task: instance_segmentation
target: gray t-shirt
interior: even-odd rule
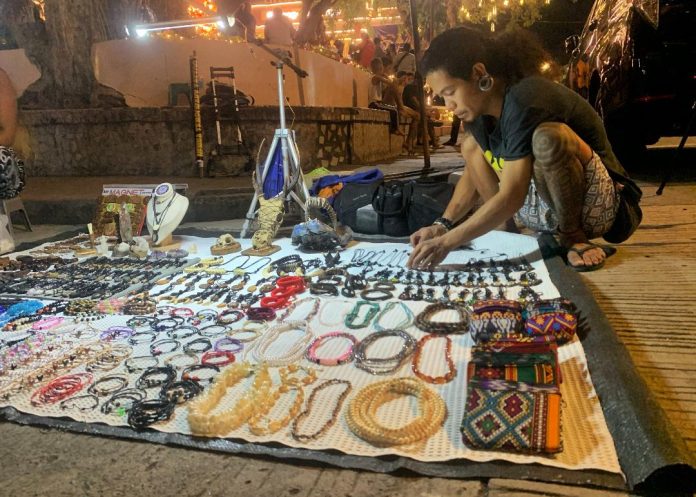
[[[558,122],[565,123],[597,153],[606,167],[625,177],[626,173],[613,152],[601,119],[591,105],[577,93],[562,85],[538,76],[533,76],[524,79],[508,88],[505,95],[502,112],[499,121],[488,115],[480,116],[470,124],[468,128],[482,149],[487,160],[496,171],[501,172],[507,162],[532,155],[532,136],[536,128],[543,122]]]

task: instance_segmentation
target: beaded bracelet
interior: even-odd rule
[[[156,342],[151,343],[149,348],[150,352],[153,356],[170,353],[178,350],[181,345],[177,340],[169,339],[163,339]],[[171,347],[167,350],[161,350],[159,346],[167,345]]]
[[[227,309],[219,314],[216,319],[216,323],[222,325],[228,325],[233,324],[241,320],[245,317],[245,313],[243,311],[236,309]]]
[[[220,339],[215,343],[213,349],[219,352],[225,351],[226,352],[237,353],[241,351],[244,347],[241,341],[228,336]],[[232,348],[227,348],[227,346],[232,346]]]
[[[200,394],[203,390],[199,383],[191,380],[182,380],[178,381],[172,382],[163,386],[159,396],[162,399],[175,404],[181,404]]]
[[[202,337],[194,340],[185,344],[183,348],[184,353],[189,354],[194,354],[203,353],[211,349],[212,347],[211,341],[206,337]]]
[[[144,399],[147,395],[144,390],[134,388],[130,388],[119,391],[105,402],[102,405],[100,409],[103,414],[108,415],[115,411],[119,415],[123,415],[131,409],[132,405]]]
[[[328,283],[311,283],[310,286],[310,293],[313,295],[317,295],[338,296],[338,288],[336,285]]]
[[[438,303],[428,305],[416,318],[415,323],[418,328],[427,333],[451,334],[454,333],[463,333],[467,331],[469,322],[468,314],[466,308],[460,304],[448,302]],[[454,322],[434,321],[432,318],[438,313],[445,310],[453,310],[457,312],[460,321]]]
[[[167,330],[167,336],[172,339],[179,340],[185,339],[195,335],[199,333],[198,328],[188,325],[183,325]]]
[[[134,403],[128,413],[127,423],[136,430],[140,430],[160,421],[164,421],[169,419],[173,413],[176,403],[168,400],[156,399],[139,401]]]
[[[210,350],[205,352],[201,358],[201,364],[205,366],[211,366],[220,367],[228,365],[235,362],[236,358],[234,353],[229,351],[221,350]]]
[[[108,371],[114,369],[119,366],[121,362],[132,354],[132,347],[121,345],[116,346],[113,346],[96,355],[84,368],[88,371],[97,371],[95,370]]]
[[[210,338],[225,334],[230,330],[227,326],[217,324],[213,324],[202,328],[197,332],[205,338]]]
[[[155,341],[158,335],[154,332],[145,331],[143,332],[134,333],[127,341],[132,345],[136,345],[142,343],[151,343]]]
[[[163,319],[158,319],[153,323],[151,325],[152,329],[158,332],[166,331],[170,329],[176,328],[184,324],[184,318],[182,317],[171,316]]]
[[[134,331],[132,328],[125,326],[113,326],[108,328],[100,334],[100,339],[108,342],[128,338],[132,336]]]
[[[126,326],[127,326],[137,331],[138,327],[147,327],[152,330],[154,323],[158,322],[155,317],[143,316],[136,316],[131,318],[126,322]]]
[[[377,289],[368,289],[361,291],[360,295],[363,300],[370,301],[380,301],[387,300],[393,297],[392,291]]]
[[[185,353],[179,353],[167,358],[164,362],[165,365],[174,367],[176,369],[180,369],[189,367],[198,364],[198,358],[195,354]],[[188,362],[182,363],[181,359],[183,358]]]
[[[456,368],[451,356],[452,342],[451,338],[446,335],[426,335],[418,341],[412,363],[412,370],[415,375],[422,380],[434,384],[442,384],[447,383],[454,379],[457,373]],[[424,373],[420,370],[420,359],[427,342],[439,338],[445,338],[445,358],[448,368],[447,374],[440,376],[431,376]]]
[[[36,331],[44,331],[49,330],[55,328],[61,324],[64,320],[64,318],[59,316],[49,316],[38,321],[33,324],[32,329]]]
[[[276,313],[274,309],[267,307],[251,307],[247,309],[247,318],[252,321],[271,321],[275,319]]]
[[[413,353],[416,343],[415,339],[409,334],[402,330],[390,329],[368,335],[357,346],[355,352],[355,366],[371,374],[376,375],[389,374],[398,370],[406,359]],[[367,350],[377,341],[388,337],[397,337],[403,340],[401,347],[397,353],[391,356],[385,357],[371,358],[367,357]]]
[[[136,385],[138,388],[145,389],[157,387],[168,384],[176,378],[176,372],[174,368],[168,365],[164,367],[152,367],[145,370],[137,380]],[[155,377],[160,376],[159,379]],[[164,375],[164,378],[160,377]]]
[[[247,321],[241,328],[227,332],[228,336],[233,337],[237,340],[243,343],[247,343],[256,340],[267,327],[266,322],[260,321]],[[248,338],[238,338],[236,335],[245,334],[250,332],[252,336]],[[258,326],[257,328],[249,327],[251,326]]]
[[[88,393],[101,397],[113,394],[125,388],[128,384],[128,380],[125,376],[117,375],[107,375],[109,376],[104,376],[95,381],[88,389]],[[113,383],[112,385],[108,385],[109,383]]]
[[[212,382],[216,374],[220,371],[218,367],[214,365],[205,365],[201,364],[188,367],[183,370],[181,376],[182,380],[191,380],[197,382],[204,382],[202,381]],[[207,371],[209,376],[207,377],[203,377],[193,374],[201,371]]]
[[[328,366],[336,366],[347,363],[352,361],[354,356],[354,349],[357,344],[357,339],[351,334],[336,331],[324,334],[314,339],[306,350],[305,355],[306,359],[317,364]],[[321,358],[317,354],[318,349],[329,341],[338,338],[349,340],[348,349],[337,357],[331,358]]]
[[[159,366],[159,361],[158,357],[148,356],[134,356],[127,358],[124,364],[126,369],[129,373],[135,373],[143,371],[155,367]],[[136,365],[140,362],[145,362],[150,364]]]
[[[61,409],[66,410],[77,408],[81,412],[93,411],[99,404],[99,400],[97,396],[92,394],[86,394],[64,399],[59,405]],[[90,400],[92,403],[85,406],[80,406],[79,403],[85,400]]]
[[[88,373],[77,373],[62,376],[54,379],[46,385],[36,390],[30,399],[32,405],[37,406],[56,403],[74,395],[81,390],[92,381],[92,374]]]

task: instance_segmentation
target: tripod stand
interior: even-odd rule
[[[268,152],[262,171],[256,170],[256,177],[259,187],[255,188],[255,192],[239,237],[245,238],[251,222],[255,219],[260,192],[267,199],[271,196],[281,196],[285,202],[289,200],[294,201],[304,212],[306,201],[309,197],[309,193],[304,181],[299,158],[299,151],[294,138],[294,131],[286,129],[283,69],[286,65],[295,71],[299,77],[306,77],[307,73],[292,63],[287,56],[280,55],[259,42],[259,46],[276,57],[278,61],[270,63],[277,69],[277,77],[280,120],[280,128],[275,130],[274,137]],[[266,183],[269,179],[269,172],[278,153],[282,162],[282,186],[277,192],[273,191],[273,185]]]

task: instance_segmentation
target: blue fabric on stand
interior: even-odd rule
[[[316,196],[321,189],[327,186],[339,183],[363,183],[361,184],[371,183],[382,180],[384,175],[380,169],[376,168],[365,171],[363,171],[349,175],[330,175],[319,178],[314,182],[310,190],[311,196]]]
[[[265,199],[270,199],[275,197],[283,191],[284,187],[283,162],[282,151],[282,146],[279,142],[273,152],[273,158],[263,184],[263,193]]]

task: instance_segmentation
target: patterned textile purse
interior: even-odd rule
[[[548,341],[544,343],[507,343],[493,342],[473,347],[471,357],[468,364],[469,378],[478,377],[492,379],[511,380],[533,384],[550,384],[557,385],[562,382],[562,378],[557,355],[557,347],[554,341]],[[484,375],[496,375],[495,371],[500,372],[498,377]],[[472,374],[480,370],[480,374]],[[493,343],[496,348],[490,348]]]
[[[507,382],[522,382],[529,385],[557,385],[559,380],[556,369],[551,363],[542,363],[527,365],[508,364],[506,365],[485,365],[475,364],[470,362],[468,365],[467,376],[467,382],[474,380],[503,380]]]
[[[510,337],[519,337],[523,329],[523,324],[522,307],[518,302],[509,300],[483,300],[474,304],[469,323],[469,330],[474,341],[478,343],[501,340]]]
[[[553,335],[559,344],[563,344],[573,339],[577,331],[577,309],[568,299],[553,299],[551,300],[542,300],[531,305],[524,313],[526,318],[525,325],[525,331],[527,335]]]
[[[24,189],[25,181],[24,164],[12,148],[0,146],[0,199],[10,199],[16,197]]]
[[[504,450],[517,452],[556,453],[562,451],[561,428],[561,393],[542,391],[524,391],[519,389],[499,390],[480,388],[469,384],[466,407],[460,430],[465,444],[471,449]]]

